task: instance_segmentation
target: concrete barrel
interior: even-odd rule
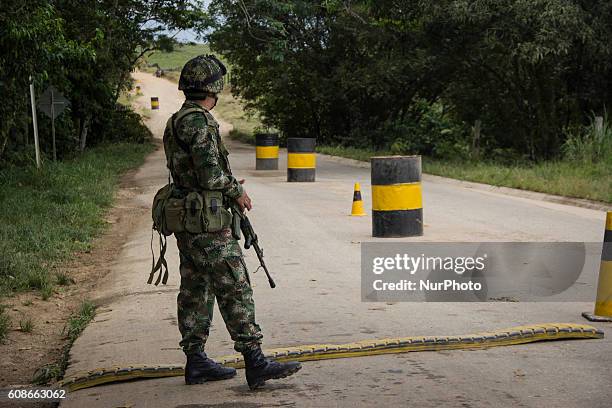
[[[287,182],[315,182],[316,157],[315,152],[316,139],[312,138],[289,138],[287,141],[287,161],[288,165],[287,174]]]
[[[159,109],[159,98],[157,97],[151,97],[151,108],[152,110],[156,110]]]
[[[387,157],[371,157],[372,210],[372,236],[377,237],[398,237],[419,236],[423,235],[423,222],[421,176],[421,156],[389,156]]]
[[[279,136],[275,133],[255,134],[256,144],[256,170],[278,170],[279,144]]]

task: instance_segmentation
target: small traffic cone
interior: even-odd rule
[[[352,207],[351,216],[363,216],[367,215],[364,210],[363,205],[362,197],[361,196],[360,185],[359,183],[355,183],[354,188],[354,193]]]

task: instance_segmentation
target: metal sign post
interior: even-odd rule
[[[32,116],[34,136],[35,148],[36,162],[37,168],[40,169],[41,165],[39,145],[38,129],[36,108],[35,97],[34,85],[30,76],[30,89]]]
[[[61,114],[69,104],[69,102],[57,89],[50,85],[40,97],[39,106],[41,111],[51,118],[52,130],[52,136],[53,158],[55,162],[57,158],[55,130],[55,118]]]

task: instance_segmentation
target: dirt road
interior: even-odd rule
[[[254,171],[254,148],[230,142],[232,166],[238,177],[247,179],[246,185],[255,207],[250,215],[266,251],[266,259],[279,287],[270,290],[262,273],[252,275],[258,319],[263,329],[267,348],[324,342],[343,343],[363,339],[419,335],[453,335],[531,323],[563,321],[584,323],[579,312],[592,309],[592,303],[361,303],[360,272],[360,241],[372,241],[370,217],[349,218],[353,182],[361,182],[364,193],[369,191],[369,169],[341,159],[318,157],[317,183],[286,183],[284,171],[259,173]],[[526,406],[605,407],[611,399],[609,368],[612,364],[612,341],[606,340],[566,341],[472,351],[414,353],[305,363],[299,375],[270,384],[258,392],[249,392],[241,372],[233,380],[186,387],[181,377],[123,383],[78,391],[70,395],[61,407],[184,407],[335,406],[455,406],[459,407]],[[95,299],[100,306],[95,320],[75,343],[67,376],[97,367],[140,364],[183,363],[175,312],[178,283],[178,260],[175,242],[169,242],[171,276],[168,286],[153,287],[145,284],[150,265],[150,219],[148,215],[138,219],[127,243],[117,255],[108,278]],[[472,189],[432,178],[424,183],[425,235],[422,241],[601,241],[604,212]],[[139,101],[148,105],[149,96],[159,96],[162,109],[152,112],[149,125],[158,138],[166,120],[182,101],[175,84],[146,74],[136,74],[145,95]],[[162,152],[155,152],[134,177],[134,205],[147,206],[167,175]],[[232,344],[217,311],[207,349],[211,356],[232,354]],[[246,259],[251,271],[255,271],[255,255],[249,252]],[[286,158],[283,152],[279,168],[285,169]],[[366,212],[371,209],[366,193]]]

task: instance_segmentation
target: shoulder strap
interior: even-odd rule
[[[154,284],[156,287],[160,282],[165,285],[168,279],[168,266],[165,257],[167,246],[167,241],[165,236],[163,236],[158,230],[159,238],[159,257],[156,263],[155,256],[153,248],[153,232],[152,230],[151,243],[151,251],[153,258],[151,271],[147,283],[149,284],[153,283],[153,279],[156,273],[159,271],[158,276]]]
[[[208,119],[205,114],[204,110],[196,108],[189,108],[182,111],[175,113],[172,117],[172,123],[171,121],[172,129],[172,134],[174,139],[179,147],[184,151],[190,155],[190,146],[182,140],[176,135],[176,124],[182,120],[183,118],[192,113],[199,112],[203,113],[208,122]]]

